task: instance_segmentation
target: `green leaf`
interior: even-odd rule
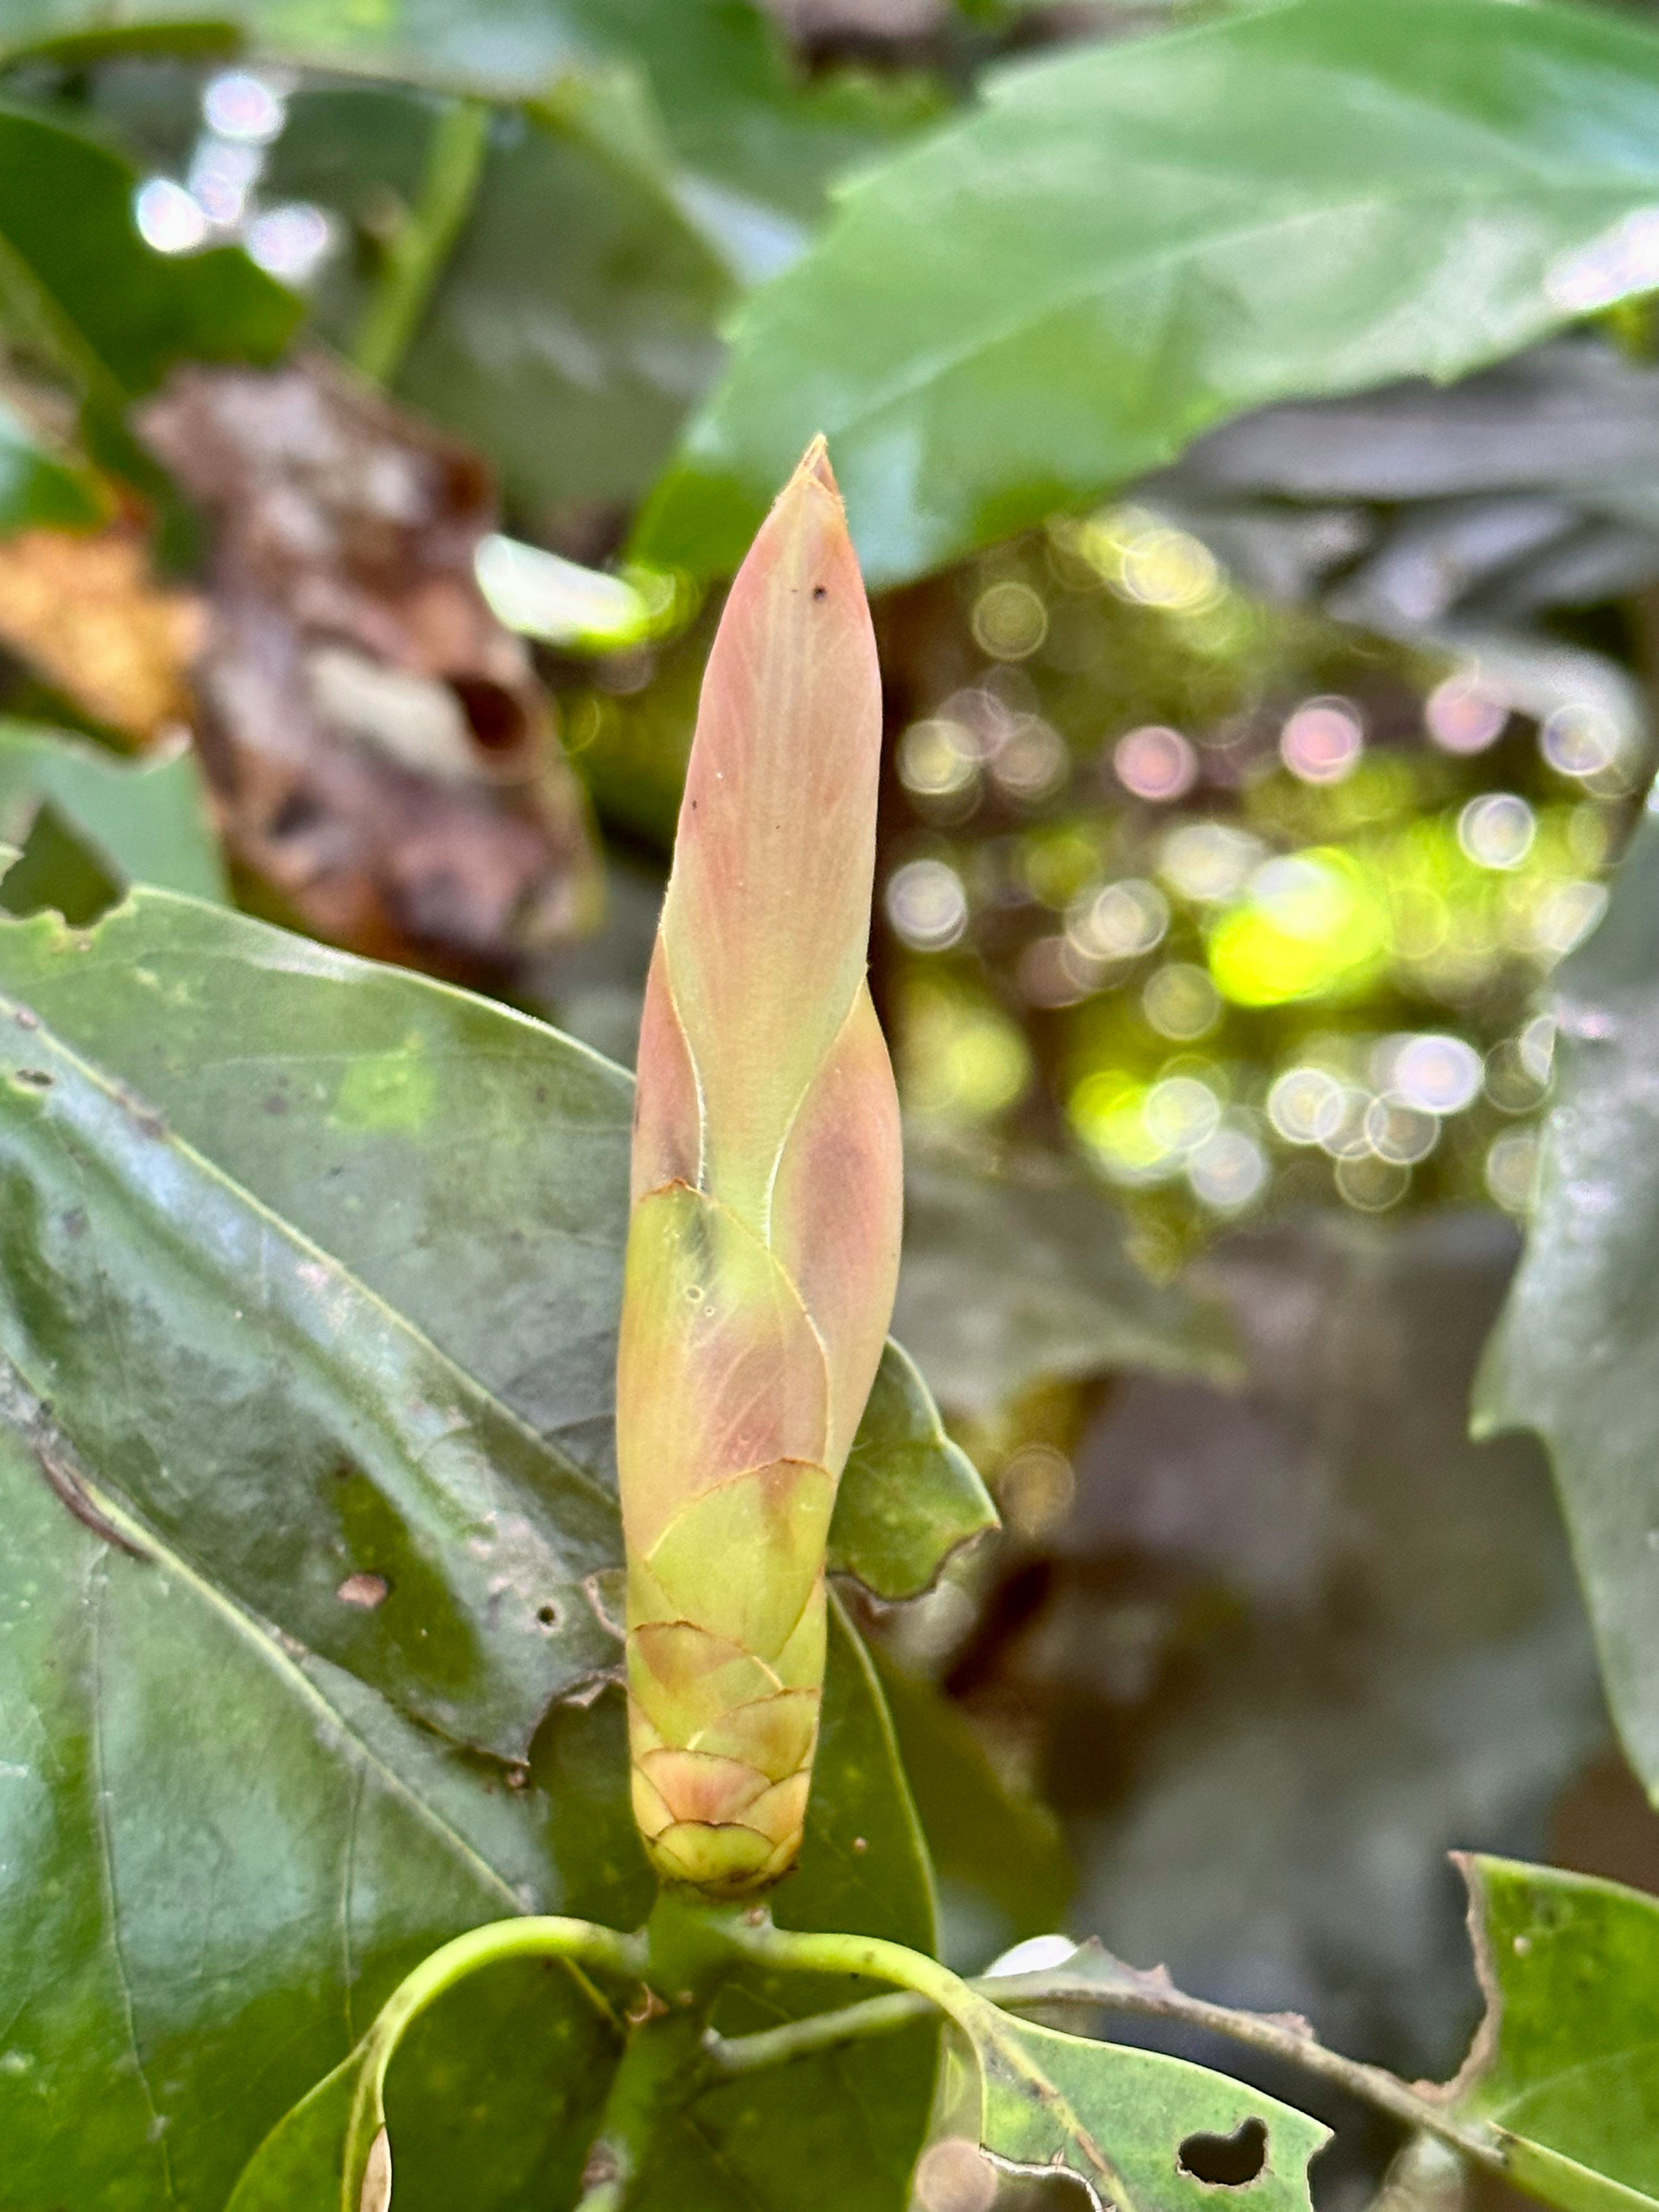
[[[510,500],[533,517],[568,501],[633,500],[646,488],[666,456],[689,402],[707,386],[719,362],[715,324],[733,295],[730,273],[674,200],[667,161],[653,166],[652,152],[619,153],[600,88],[571,79],[555,100],[499,117],[471,210],[393,381],[398,394],[489,453]],[[316,201],[356,222],[383,220],[386,201],[415,203],[439,110],[430,99],[398,90],[356,86],[303,88],[290,101],[289,127],[271,154],[268,190]],[[320,327],[337,344],[349,346],[369,295],[355,258],[339,256],[328,271],[318,303]]]
[[[830,1571],[851,1573],[877,1596],[893,1601],[918,1595],[932,1585],[945,1558],[963,1544],[999,1524],[996,1510],[973,1462],[949,1437],[915,1364],[901,1346],[889,1339],[844,1474],[830,1537]]]
[[[960,2033],[948,2038],[939,2103],[940,2120],[1012,2166],[1037,2171],[1061,2167],[1084,2178],[1102,2201],[1147,2212],[1193,2212],[1215,2204],[1214,2185],[1185,2166],[1181,2151],[1195,2136],[1261,2144],[1261,2167],[1249,2183],[1252,2203],[1280,2212],[1310,2212],[1307,2165],[1330,2135],[1321,2123],[1228,2077],[1161,2053],[1082,2039],[1012,2017],[983,1998],[973,1997],[958,2010]]]
[[[927,79],[884,85],[860,73],[803,84],[777,26],[750,0],[544,0],[528,9],[501,0],[387,0],[372,9],[336,9],[313,0],[245,0],[213,19],[189,19],[173,0],[128,0],[118,33],[105,27],[99,0],[9,0],[0,66],[39,54],[109,52],[118,34],[125,51],[195,52],[222,46],[232,30],[270,58],[509,101],[539,100],[556,77],[611,63],[634,65],[646,72],[680,160],[722,185],[720,221],[772,235],[773,258],[801,242],[793,222],[817,213],[826,178],[911,128],[936,106],[940,94]]]
[[[121,156],[88,136],[16,105],[0,103],[0,323],[19,326],[52,349],[93,399],[108,406],[152,386],[181,358],[271,360],[286,343],[301,314],[297,297],[260,270],[239,248],[221,246],[189,257],[165,257],[143,243],[132,215],[137,173]]]
[[[288,1227],[168,1129],[154,1107],[66,1048],[21,1000],[0,1002],[0,1348],[105,1487],[185,1561],[307,1647],[344,1666],[444,1734],[508,1759],[522,1759],[545,1705],[611,1662],[612,1640],[595,1615],[582,1582],[617,1556],[615,1506],[599,1482],[549,1448],[325,1250]],[[246,1547],[250,1516],[264,1529],[256,1552]]]
[[[113,1068],[178,1133],[262,1205],[319,1245],[553,1449],[615,1489],[611,1402],[626,1203],[632,1083],[625,1073],[537,1022],[426,979],[306,944],[251,920],[142,890],[81,939],[44,918],[0,931],[0,988],[24,1000],[79,1053]],[[891,1350],[870,1412],[850,1459],[833,1531],[840,1561],[865,1564],[894,1586],[927,1587],[948,1550],[982,1524],[983,1504],[907,1361]]]
[[[972,1726],[957,1706],[929,1684],[879,1656],[876,1663],[902,1762],[941,1890],[951,1962],[963,1971],[977,1967],[1015,1942],[1060,1929],[1077,1881],[1056,1822],[1038,1800],[1016,1793],[998,1776]]]
[[[1538,1198],[1523,1261],[1486,1353],[1475,1390],[1475,1434],[1486,1437],[1524,1425],[1537,1430],[1547,1446],[1596,1635],[1608,1700],[1633,1766],[1656,1799],[1659,1797],[1659,1643],[1652,1633],[1659,1569],[1659,1469],[1651,1443],[1659,1422],[1659,1285],[1651,1261],[1659,1222],[1659,822],[1644,817],[1615,882],[1608,910],[1596,934],[1556,972],[1553,996],[1559,1024],[1556,1103],[1544,1133]]]
[[[269,2128],[342,2060],[392,1986],[436,1943],[477,1922],[528,1909],[641,1918],[651,1889],[627,1808],[619,1693],[540,1714],[552,1689],[615,1666],[601,1586],[620,1556],[609,1477],[610,1374],[626,1189],[629,1082],[619,1070],[503,1008],[161,892],[139,891],[86,933],[46,916],[0,923],[0,988],[30,1004],[0,1017],[0,1343],[15,1362],[0,1408],[0,1631],[1,2018],[8,2212],[53,2212],[64,2202],[213,2212]],[[511,2212],[545,2185],[573,2191],[617,2031],[562,1974],[504,1968],[445,1998],[410,2035],[386,2082],[402,2212]],[[878,1691],[856,1642],[838,1621],[805,1852],[779,1910],[806,1924],[861,1927],[926,1949],[933,1937],[929,1876]],[[925,2031],[887,2051],[823,2060],[790,2085],[813,2140],[898,2212],[929,2101],[933,2042]],[[795,2196],[767,2197],[744,2101],[727,2084],[696,2139],[754,2172],[757,2202],[793,2212]],[[790,1999],[761,1981],[732,2000],[759,2022],[788,2015]],[[513,1775],[407,1717],[529,1757]]]
[[[118,886],[137,880],[210,901],[222,901],[227,896],[223,868],[211,827],[207,795],[197,757],[186,749],[130,761],[57,732],[0,720],[0,840],[21,843],[37,809],[49,802],[82,835]]]
[[[1574,2212],[1638,2212],[1659,2202],[1659,1901],[1613,1883],[1492,1857],[1464,1862],[1470,1893],[1470,1927],[1488,2003],[1487,2018],[1449,2100],[1453,2117],[1486,2126],[1517,2186]]]
[[[0,536],[37,526],[70,529],[89,528],[107,519],[111,501],[99,480],[89,470],[50,450],[14,408],[0,400]]]
[[[895,1323],[934,1393],[953,1414],[994,1416],[1035,1381],[1080,1378],[1118,1367],[1234,1381],[1241,1372],[1228,1319],[1218,1304],[1151,1281],[1124,1249],[1122,1217],[1095,1184],[1049,1160],[1016,1160],[994,1174],[951,1153],[910,1151],[906,1161],[906,1231]]]
[[[142,1540],[113,1498],[77,1486],[74,1514],[48,1485],[69,1481],[56,1437],[35,1425],[12,1389],[0,1429],[0,1850],[9,1874],[0,1893],[0,2115],[9,2212],[94,2203],[112,2212],[220,2211],[236,2173],[275,2118],[342,2057],[397,1982],[441,1940],[477,1922],[558,1901],[559,1881],[538,1823],[488,1774],[453,1757],[356,1679],[295,1646],[146,1534],[144,1558],[126,1555],[85,1523],[88,1514]],[[592,2007],[575,2012],[571,2036],[602,2058],[612,2038]],[[244,1540],[256,1553],[263,1530],[251,1521]]]
[[[993,78],[983,107],[853,182],[812,251],[749,301],[735,325],[733,361],[640,527],[641,557],[715,574],[732,568],[774,490],[811,434],[826,432],[868,580],[881,587],[908,580],[1165,462],[1211,423],[1278,397],[1358,389],[1403,374],[1446,379],[1516,349],[1617,289],[1615,226],[1659,191],[1659,39],[1601,12],[1482,0],[1401,0],[1382,9],[1334,0],[1291,0],[1164,35],[1075,49]]]

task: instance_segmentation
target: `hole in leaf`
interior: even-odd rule
[[[1214,2186],[1241,2187],[1256,2180],[1267,2165],[1267,2130],[1260,2118],[1247,2118],[1230,2136],[1199,2132],[1184,2138],[1178,2149],[1179,2169],[1200,2182]]]
[[[485,752],[500,753],[513,750],[521,744],[527,732],[524,710],[507,690],[487,678],[456,675],[449,678],[449,685],[464,711],[476,744]]]

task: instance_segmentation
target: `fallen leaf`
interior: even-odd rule
[[[580,797],[523,643],[496,622],[475,581],[474,552],[497,524],[493,483],[483,460],[318,358],[271,372],[185,368],[143,412],[143,434],[208,514],[215,532],[209,634],[195,672],[202,716],[201,745],[234,859],[274,886],[313,930],[356,949],[482,979],[580,932],[593,915],[600,888]]]
[[[204,607],[194,593],[160,587],[153,579],[143,539],[127,526],[89,534],[40,527],[0,539],[0,640],[94,720],[143,744],[192,717],[186,669],[200,648],[204,634]]]

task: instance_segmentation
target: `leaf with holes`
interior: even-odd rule
[[[1264,2212],[1310,2212],[1307,2166],[1330,2132],[1319,2123],[1237,2081],[1164,2054],[1088,2040],[1012,2018],[981,1997],[957,2010],[958,2033],[949,2038],[939,2108],[945,2127],[977,2142],[999,2161],[1027,2171],[1063,2167],[1087,2182],[1097,2203],[1136,2206],[1139,2212],[1193,2212],[1212,2204],[1216,2182],[1248,2182]]]
[[[425,1952],[463,1928],[520,1910],[640,1918],[650,1890],[626,1802],[617,1694],[544,1713],[550,1696],[615,1666],[603,1586],[619,1559],[609,1460],[610,1387],[630,1095],[625,1075],[537,1024],[422,978],[352,960],[221,909],[145,890],[82,932],[46,915],[0,923],[1,1346],[11,1364],[0,1419],[0,1857],[10,1870],[0,1917],[0,2127],[9,2148],[7,2212],[49,2212],[67,2199],[137,2212],[170,2191],[185,2212],[216,2212],[258,2141],[349,2049],[389,1990]],[[401,2050],[386,2083],[404,2208],[467,2201],[503,2212],[561,2173],[571,2189],[617,2039],[617,2022],[560,1974],[507,1968],[446,1998]],[[853,1638],[838,1626],[808,1843],[783,1909],[804,1925],[862,1927],[926,1949],[933,1940],[929,1876],[878,1691]],[[826,2057],[790,2083],[820,2172],[839,2160],[896,2212],[928,2106],[933,2038],[922,2030],[904,2048]],[[727,2166],[750,2156],[749,2104],[723,2087],[698,2122]],[[757,1984],[745,2019],[787,2017],[787,1996]],[[866,1482],[896,1479],[872,1452]]]

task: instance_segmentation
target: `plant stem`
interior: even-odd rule
[[[431,295],[474,198],[488,147],[492,111],[484,102],[465,98],[453,100],[441,113],[434,129],[416,202],[386,246],[384,266],[359,325],[351,350],[352,363],[362,374],[383,386],[393,378],[425,313]]]
[[[608,2093],[599,2130],[586,2159],[578,2212],[621,2212],[665,2122],[696,2097],[710,2079],[708,2021],[720,1987],[740,1955],[733,1934],[740,1924],[738,1910],[664,1890],[641,1936],[629,1940],[644,1954],[641,1966],[646,1983],[641,2012],[630,2018],[630,2034]]]
[[[1314,2075],[1415,2130],[1426,2131],[1498,2174],[1508,2171],[1502,2149],[1483,2132],[1461,2124],[1434,2088],[1412,2087],[1385,2070],[1328,2051],[1306,2029],[1289,2020],[1239,2011],[1190,1996],[1163,1983],[1100,1984],[1082,1975],[1069,1983],[1064,1971],[963,1981],[933,1961],[878,1939],[787,1932],[769,1926],[744,1936],[744,1947],[751,1956],[774,1966],[828,1973],[863,1975],[899,1984],[902,1995],[879,1996],[743,2038],[704,2037],[707,2062],[716,2076],[735,2075],[892,2031],[936,2008],[967,2027],[975,2006],[986,2003],[1009,2012],[1062,2004],[1170,2020],[1218,2033]]]
[[[550,1956],[632,1977],[643,1972],[646,1947],[641,1938],[580,1920],[551,1916],[530,1916],[485,1924],[455,1938],[427,1958],[399,1985],[376,2019],[369,2033],[388,2057],[414,2020],[449,1989],[477,1970],[511,1957]]]

